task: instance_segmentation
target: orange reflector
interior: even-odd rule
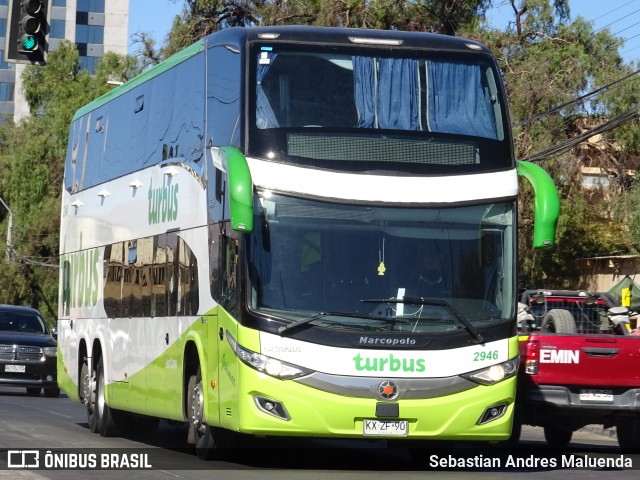
[[[210,384],[211,388],[215,388],[216,386],[216,382],[215,380],[211,380]]]

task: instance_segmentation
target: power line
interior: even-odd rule
[[[605,13],[599,16],[592,20],[593,21],[595,21],[612,13],[619,10],[624,7],[630,4],[635,2],[637,0],[632,0],[628,2]]]
[[[623,77],[610,83],[596,89],[572,100],[552,108],[544,112],[520,121],[515,124],[519,126],[531,123],[543,117],[557,112],[570,105],[584,103],[583,101],[622,82],[623,82],[640,73],[640,69],[626,75]]]
[[[627,19],[631,15],[636,14],[634,13],[640,12],[640,9],[639,9],[632,12],[604,26],[599,28],[593,32],[594,34],[603,30],[620,21]],[[616,35],[618,34],[613,34]]]
[[[611,130],[638,117],[639,114],[637,109],[632,109],[582,134],[564,141],[521,160],[533,162],[543,160],[558,154],[575,146],[591,137]]]

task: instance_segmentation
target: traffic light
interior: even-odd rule
[[[51,0],[11,0],[9,6],[5,50],[5,61],[10,62],[45,65],[48,46],[50,7]]]

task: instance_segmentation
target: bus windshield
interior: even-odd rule
[[[412,57],[390,56],[388,51],[328,48],[321,50],[291,46],[255,47],[255,109],[250,132],[250,149],[252,154],[266,159],[297,161],[303,163],[305,159],[336,162],[398,162],[447,166],[474,166],[484,162],[483,168],[511,166],[512,159],[506,150],[505,116],[495,70],[484,57],[459,55],[437,56],[434,52],[427,55],[414,52]]]
[[[327,203],[273,194],[258,196],[255,205],[255,227],[248,240],[249,284],[249,305],[253,311],[294,322],[316,315],[314,323],[333,328],[364,330],[391,330],[438,333],[460,328],[456,318],[459,313],[469,322],[480,327],[512,318],[514,305],[514,202],[501,202],[459,207],[430,209],[398,208]]]

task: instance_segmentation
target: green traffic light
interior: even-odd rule
[[[33,51],[37,49],[38,43],[36,38],[32,35],[24,35],[21,40],[22,45],[22,49],[26,51]]]

